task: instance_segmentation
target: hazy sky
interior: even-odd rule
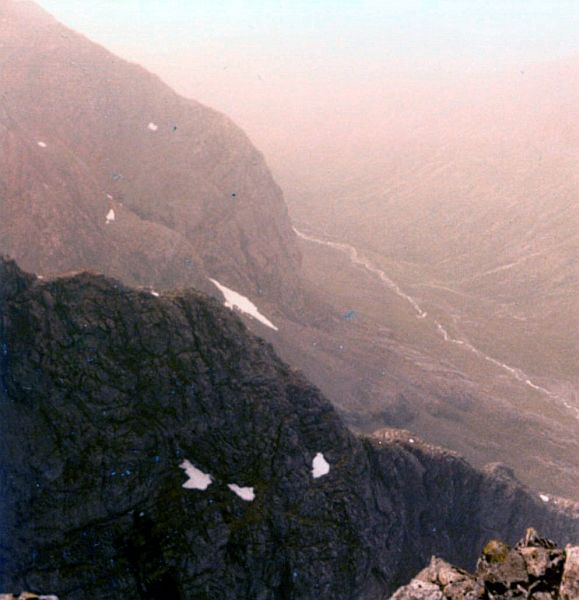
[[[528,65],[579,55],[579,0],[169,0],[37,0],[44,8],[68,25],[125,58],[138,62],[161,76],[178,91],[227,113],[261,142],[259,129],[278,128],[281,137],[284,127],[300,127],[300,121],[310,118],[309,128],[330,114],[334,121],[356,111],[372,110],[371,103],[379,105],[383,92],[397,87],[396,78],[441,81],[459,74],[510,70],[517,74]]]
[[[172,51],[192,49],[198,41],[257,39],[268,43],[264,50],[319,48],[355,58],[371,55],[377,58],[407,54],[420,58],[427,54],[443,59],[460,57],[466,60],[500,59],[513,60],[570,54],[578,50],[579,3],[574,0],[280,0],[103,0],[92,3],[81,0],[40,0],[41,5],[69,24],[104,43],[129,52]]]

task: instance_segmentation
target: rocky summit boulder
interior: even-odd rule
[[[579,598],[579,547],[568,545],[566,549],[566,559],[564,571],[562,577],[560,591],[560,596],[562,600],[571,600]]]
[[[566,600],[576,600],[579,596],[579,547],[568,545],[564,550],[551,541],[539,537],[534,529],[528,529],[526,536],[512,548],[498,540],[491,540],[484,548],[473,575],[449,564],[441,559],[433,557],[429,566],[418,574],[409,584],[400,589],[392,596],[392,600],[467,600],[531,598],[537,600],[547,600],[555,598]]]

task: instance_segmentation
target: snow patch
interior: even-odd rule
[[[42,141],[38,141],[37,144],[38,146],[42,148],[46,148],[47,146],[47,144],[46,143]]]
[[[110,209],[106,216],[106,222],[107,224],[115,221],[115,211],[112,209]]]
[[[113,200],[113,196],[109,194],[106,195],[109,200]]]
[[[212,482],[212,478],[211,475],[205,473],[198,469],[188,460],[185,460],[179,465],[190,479],[181,486],[184,488],[189,489],[206,490]]]
[[[318,452],[313,460],[312,467],[312,472],[313,478],[319,478],[329,473],[330,469],[330,465],[326,460],[322,452]]]
[[[411,444],[415,443],[415,440],[412,438],[410,438],[409,441]]]
[[[158,126],[155,123],[151,122],[148,125],[148,129],[151,131],[156,131],[158,130]]]
[[[549,502],[550,499],[549,496],[543,494],[539,494],[540,499],[544,502]]]
[[[259,321],[263,324],[278,332],[278,328],[263,315],[259,311],[259,310],[249,299],[235,291],[221,284],[216,279],[209,279],[220,291],[223,295],[225,299],[224,305],[228,308],[232,309],[236,308],[245,314]]]
[[[228,484],[229,489],[245,501],[254,501],[255,497],[254,487],[241,487],[236,484]]]
[[[153,295],[155,297],[159,297],[160,295],[159,293],[153,290],[151,290],[151,295]]]

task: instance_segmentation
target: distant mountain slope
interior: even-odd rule
[[[387,329],[393,341],[390,347],[404,346],[415,365],[413,381],[427,381],[433,396],[437,386],[419,367],[430,359],[433,370],[449,372],[448,380],[465,382],[462,393],[448,395],[438,425],[407,424],[414,431],[435,431],[439,441],[478,460],[496,443],[515,465],[521,477],[535,477],[539,467],[548,480],[555,471],[562,474],[559,482],[575,497],[578,492],[579,420],[579,179],[577,164],[579,156],[579,62],[575,59],[564,63],[510,70],[500,75],[484,73],[452,81],[424,80],[408,83],[412,75],[361,101],[363,107],[346,126],[338,121],[322,126],[313,152],[310,129],[304,140],[296,130],[290,145],[264,137],[260,141],[285,192],[296,227],[315,238],[352,247],[374,272],[361,279],[362,268],[345,266],[347,252],[334,251],[332,256],[320,245],[304,241],[304,265],[309,266],[310,278],[330,297]],[[384,283],[381,295],[373,291],[381,271],[428,316],[419,319],[416,309]],[[509,443],[509,429],[500,423],[506,410],[520,418],[520,443]],[[486,450],[468,449],[457,432],[469,430],[471,439],[484,439],[476,430],[488,430]],[[567,467],[552,469],[551,460],[561,455],[570,457]],[[550,447],[539,451],[530,439],[547,441]],[[541,467],[522,466],[521,459],[531,457]],[[339,144],[345,129],[351,134],[350,144]],[[469,397],[479,414],[466,414]],[[443,431],[456,418],[455,433]],[[383,396],[387,395],[392,382],[384,382]],[[568,444],[569,452],[559,452],[561,444]],[[324,273],[340,273],[339,277],[324,277]],[[455,409],[462,398],[465,411]]]
[[[298,271],[300,258],[281,192],[273,180],[262,157],[239,128],[226,117],[191,100],[181,98],[158,79],[140,67],[126,62],[58,23],[31,2],[0,1],[0,250],[17,258],[25,267],[42,272],[57,272],[91,266],[133,282],[172,286],[193,283],[207,288],[206,273],[248,294],[269,297],[281,305],[299,297]]]
[[[508,461],[522,481],[552,493],[573,496],[578,491],[577,438],[567,415],[558,408],[540,416],[518,410],[528,392],[537,393],[488,362],[474,374],[431,327],[428,336],[404,301],[358,271],[353,278],[349,260],[312,260],[311,243],[297,246],[281,193],[259,152],[229,119],[191,100],[181,98],[150,73],[115,56],[58,23],[29,1],[0,0],[0,251],[15,257],[24,267],[45,275],[93,268],[126,283],[156,290],[193,286],[220,299],[235,310],[244,312],[245,323],[274,344],[282,359],[302,370],[333,401],[350,424],[365,432],[386,426],[408,428],[430,441],[456,450],[480,467],[489,462]],[[335,211],[328,223],[338,222],[346,228],[356,223],[349,210],[336,201],[336,191],[350,192],[342,174],[365,175],[362,165],[351,159],[338,170],[325,152],[303,152],[303,180],[320,173],[318,161],[326,161],[332,193],[319,193],[311,204],[313,225],[325,206]],[[406,214],[386,223],[393,245],[407,225]],[[369,209],[366,217],[379,228],[385,224],[381,214]],[[389,150],[403,164],[405,151],[400,143]],[[302,265],[300,251],[302,247],[309,253]],[[413,131],[403,126],[398,133],[412,135]]]
[[[475,470],[458,456],[426,444],[404,432],[384,430],[369,438],[356,438],[344,427],[330,403],[298,373],[281,362],[268,344],[250,334],[238,318],[209,297],[190,291],[160,294],[127,288],[115,280],[89,273],[43,281],[20,271],[14,262],[0,261],[0,589],[44,590],[67,600],[260,598],[378,600],[425,565],[433,553],[471,569],[483,541],[493,534],[514,542],[530,524],[562,543],[578,539],[579,507],[556,497],[545,500],[520,485],[506,468],[496,464],[485,473]]]
[[[579,155],[579,62],[575,60],[494,75],[466,76],[459,82],[421,82],[421,94],[402,82],[391,100],[388,96],[369,122],[360,116],[359,121],[375,132],[374,136],[354,127],[352,148],[333,145],[327,138],[307,164],[296,146],[289,153],[283,145],[269,153],[276,176],[282,182],[296,222],[308,224],[314,231],[351,244],[363,252],[369,252],[410,293],[423,301],[427,311],[436,312],[482,348],[542,379],[542,383],[579,403],[578,343],[574,325],[579,321],[579,177],[576,166]],[[404,96],[403,109],[396,103],[397,94]]]

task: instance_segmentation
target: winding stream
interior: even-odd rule
[[[528,375],[520,369],[509,365],[487,354],[474,346],[468,341],[453,337],[444,326],[444,325],[434,318],[427,319],[428,314],[413,297],[403,291],[401,287],[381,270],[372,264],[368,259],[363,257],[356,248],[346,243],[329,241],[306,234],[294,227],[295,234],[303,240],[329,247],[345,254],[350,258],[352,264],[376,277],[389,289],[409,304],[416,314],[416,318],[432,322],[437,333],[442,337],[444,341],[459,346],[509,373],[511,377],[538,392],[562,404],[568,409],[575,413],[575,417],[579,419],[579,409],[571,404],[563,397],[532,381]]]

